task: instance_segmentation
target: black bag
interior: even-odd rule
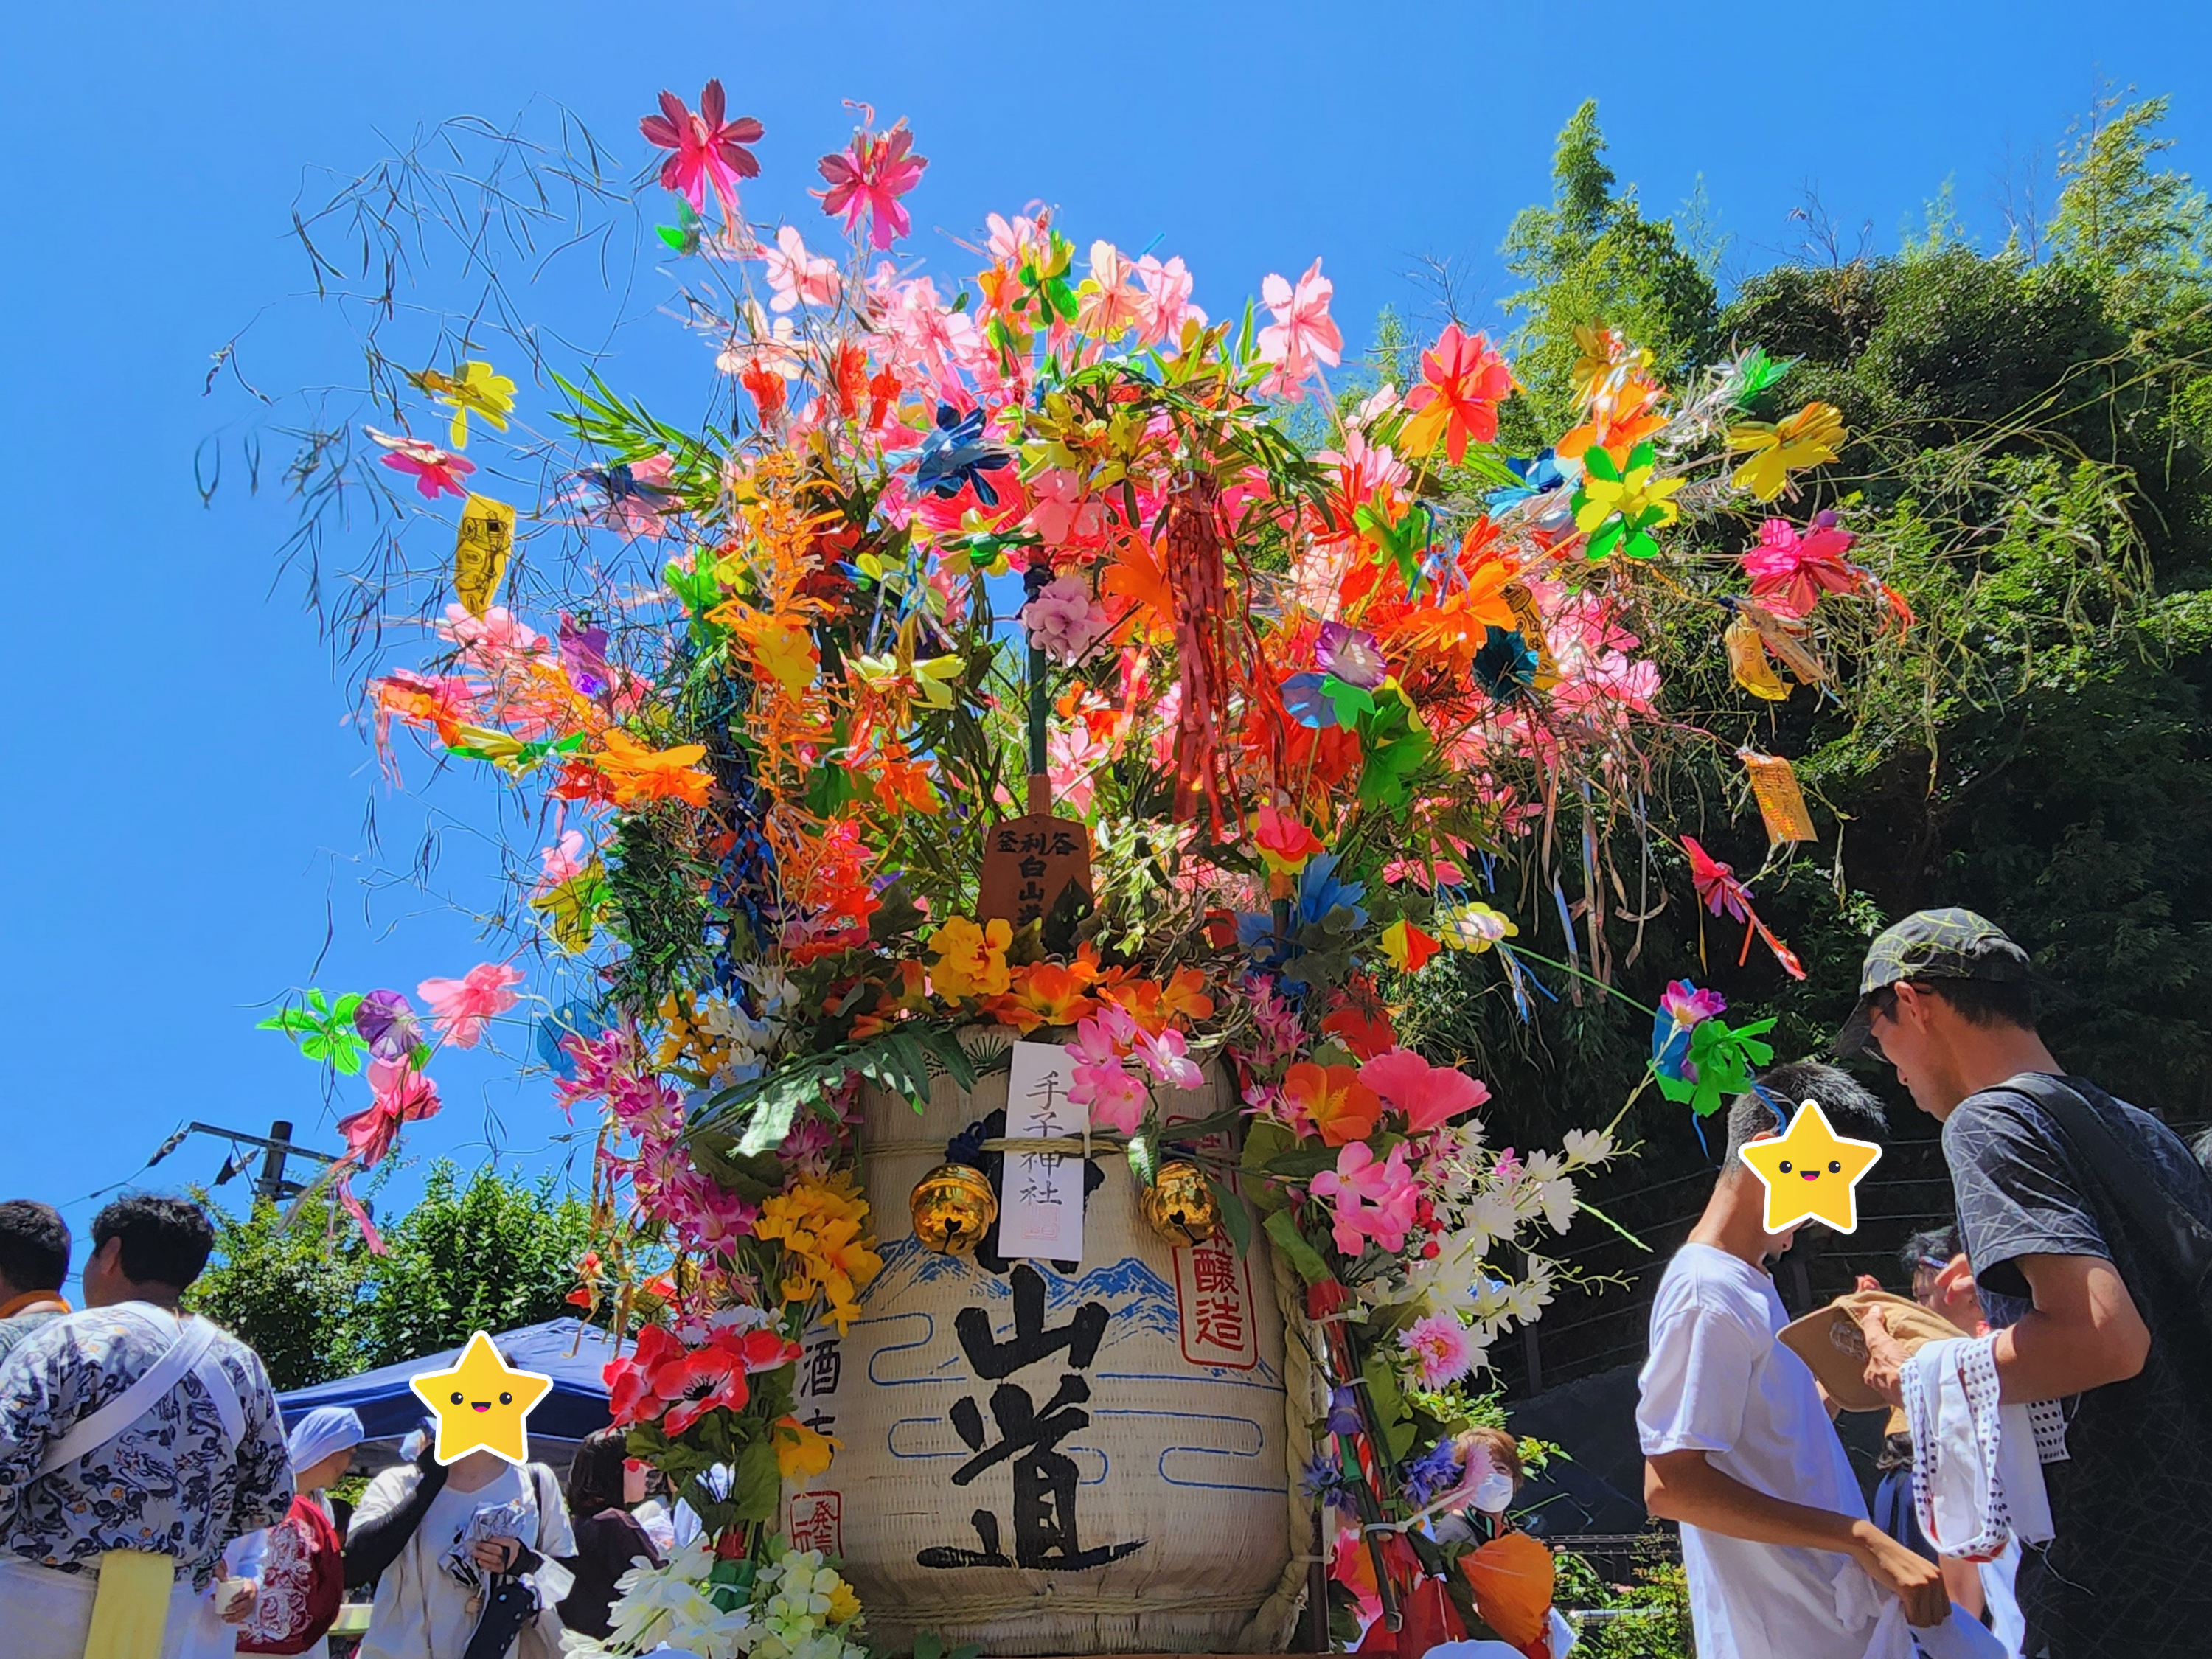
[[[492,1577],[476,1627],[465,1650],[464,1659],[506,1659],[523,1628],[537,1616],[539,1603],[533,1589],[520,1577],[498,1574]]]
[[[2212,1230],[2179,1202],[2160,1172],[2130,1148],[2095,1105],[2066,1081],[2041,1073],[2028,1073],[2008,1081],[2002,1089],[2031,1099],[2048,1111],[2087,1167],[2102,1184],[2112,1205],[2135,1224],[2159,1263],[2175,1278],[2197,1316],[2191,1345],[2202,1356],[2212,1354]]]

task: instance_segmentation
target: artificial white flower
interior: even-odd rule
[[[1563,1138],[1563,1146],[1571,1164],[1586,1166],[1603,1164],[1611,1155],[1614,1146],[1612,1138],[1605,1130],[1569,1130]]]

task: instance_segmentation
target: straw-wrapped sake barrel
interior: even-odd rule
[[[799,1368],[798,1413],[842,1441],[829,1472],[785,1491],[787,1535],[841,1555],[879,1644],[896,1648],[926,1628],[997,1655],[1221,1650],[1233,1643],[1277,1587],[1289,1559],[1283,1335],[1262,1237],[1243,1260],[1225,1240],[1174,1248],[1146,1226],[1126,1160],[1100,1158],[1104,1183],[1088,1198],[1082,1259],[1073,1273],[1023,1261],[994,1275],[970,1256],[933,1253],[912,1236],[908,1198],[918,1178],[945,1159],[945,1141],[1006,1104],[1009,1074],[1001,1067],[967,1093],[941,1077],[919,1117],[906,1100],[871,1087],[864,1098],[864,1178],[884,1265],[848,1334],[814,1331]],[[1167,1116],[1191,1120],[1220,1110],[1235,1098],[1217,1066],[1200,1091],[1156,1093]]]

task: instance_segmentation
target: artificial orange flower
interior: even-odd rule
[[[1100,592],[1130,601],[1139,613],[1140,624],[1148,631],[1158,635],[1169,629],[1174,613],[1174,601],[1161,561],[1147,539],[1134,532],[1122,540],[1113,562],[1100,578]]]
[[[1561,437],[1555,450],[1561,458],[1582,457],[1594,445],[1607,451],[1617,465],[1625,461],[1631,449],[1665,425],[1666,415],[1653,407],[1662,395],[1663,388],[1634,373],[1601,382],[1589,401],[1589,419]]]
[[[605,735],[603,752],[592,757],[592,764],[611,782],[616,804],[630,806],[657,799],[677,799],[694,808],[704,808],[712,778],[699,764],[707,756],[703,744],[682,744],[659,750],[648,749],[619,727],[611,727]]]
[[[1310,1061],[1298,1061],[1287,1067],[1281,1090],[1284,1103],[1301,1123],[1310,1122],[1326,1145],[1339,1146],[1365,1139],[1376,1127],[1382,1109],[1379,1096],[1359,1079],[1358,1069],[1346,1066],[1324,1066]]]
[[[1519,623],[1502,592],[1515,573],[1512,566],[1502,559],[1481,562],[1467,578],[1467,583],[1437,602],[1408,606],[1401,615],[1387,622],[1370,621],[1386,649],[1394,654],[1446,659],[1462,673],[1486,643],[1492,627],[1514,630]]]
[[[875,764],[877,773],[872,782],[878,802],[895,816],[910,809],[931,815],[940,810],[941,803],[925,763],[912,762],[903,744],[889,744]]]
[[[1098,1004],[1088,989],[1096,978],[1095,961],[1079,960],[1070,964],[1040,963],[1012,969],[1010,992],[987,1002],[984,1011],[1000,1022],[1027,1034],[1043,1026],[1068,1026],[1096,1012]]]
[[[1200,969],[1187,967],[1176,969],[1164,986],[1149,978],[1125,975],[1122,970],[1115,970],[1100,988],[1100,998],[1123,1009],[1144,1030],[1156,1036],[1170,1027],[1186,1028],[1190,1021],[1206,1018],[1214,1012],[1215,1001],[1206,991],[1206,976]]]

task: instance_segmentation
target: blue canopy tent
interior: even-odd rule
[[[601,1372],[618,1352],[608,1333],[571,1318],[562,1318],[494,1335],[495,1343],[515,1368],[552,1376],[554,1387],[530,1413],[528,1429],[532,1440],[574,1443],[611,1423],[610,1393]],[[410,1377],[456,1364],[461,1349],[455,1347],[356,1376],[279,1395],[278,1402],[288,1422],[319,1406],[350,1407],[359,1414],[371,1441],[396,1441],[420,1425],[426,1410],[408,1383]]]

